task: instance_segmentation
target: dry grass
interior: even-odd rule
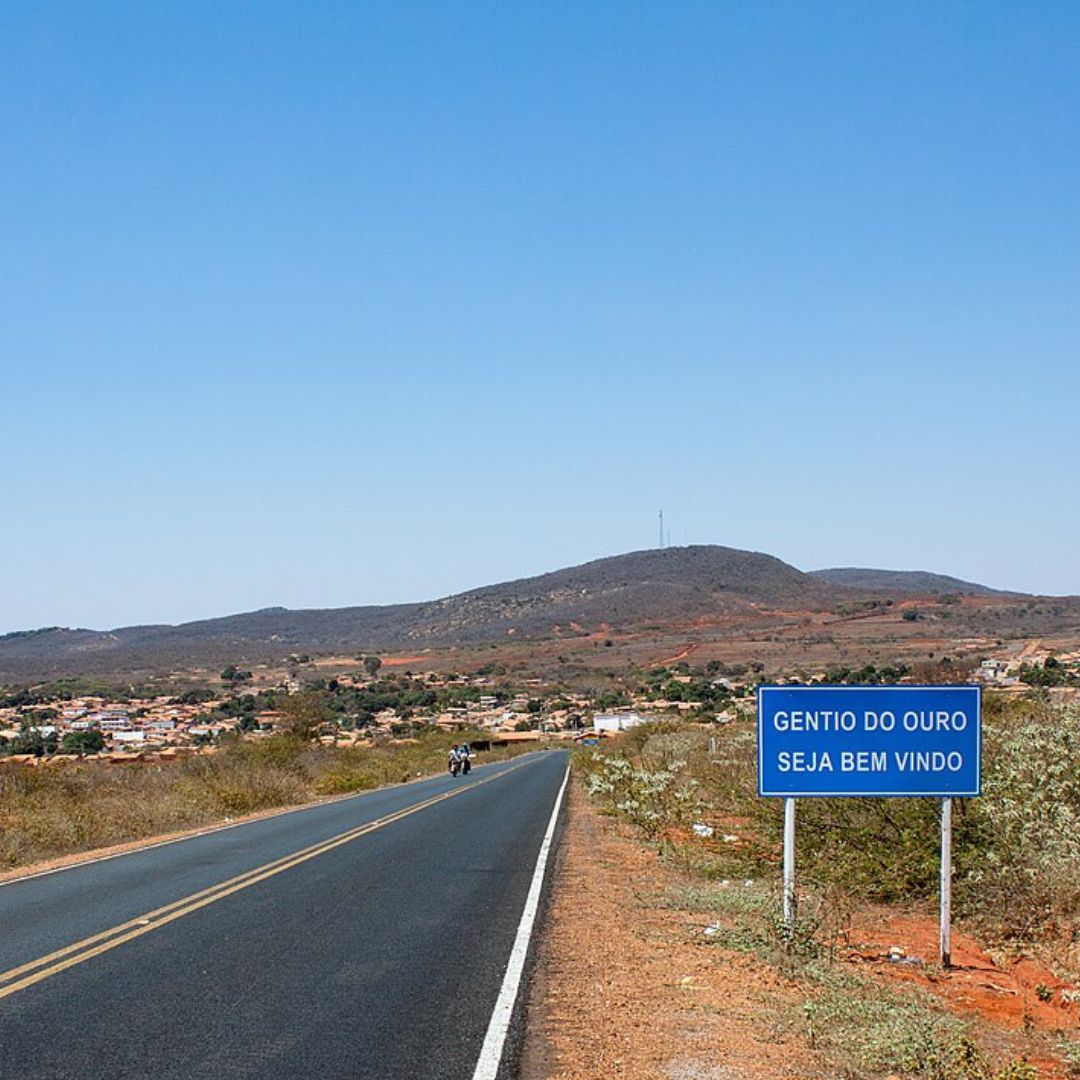
[[[213,754],[168,764],[142,763],[111,765],[92,761],[56,768],[0,767],[0,871],[63,855],[145,838],[270,809],[304,803],[325,796],[355,792],[442,772],[450,743],[470,736],[430,733],[410,743],[389,743],[384,746],[336,748],[309,744],[286,737],[229,744]],[[481,761],[501,760],[536,747],[499,749],[482,755]]]

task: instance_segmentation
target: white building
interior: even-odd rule
[[[141,745],[145,743],[146,739],[146,735],[144,731],[131,730],[129,731],[115,731],[111,733],[111,741],[114,746],[129,745]]]
[[[126,731],[131,729],[131,722],[127,716],[120,717],[116,716],[107,716],[97,721],[97,726],[104,732],[119,732]]]
[[[596,731],[617,732],[625,731],[642,723],[646,722],[644,717],[635,712],[628,712],[624,713],[595,714],[593,726]]]

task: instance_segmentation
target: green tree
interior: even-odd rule
[[[93,729],[88,731],[69,732],[62,737],[60,745],[61,751],[65,753],[82,755],[97,753],[103,750],[105,746],[105,738],[99,730]]]
[[[44,734],[35,728],[24,725],[20,732],[10,743],[9,750],[11,754],[30,754],[39,757],[56,753],[58,744],[58,739],[55,732]]]
[[[259,726],[256,715],[252,712],[242,712],[238,718],[237,725],[238,729],[243,732],[247,732],[257,730]]]
[[[239,670],[235,665],[229,664],[220,674],[221,679],[234,687],[242,683],[251,681],[252,677],[252,672]]]
[[[378,656],[372,655],[364,656],[363,665],[365,670],[368,675],[373,678],[382,667],[382,661]]]

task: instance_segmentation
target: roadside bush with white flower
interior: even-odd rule
[[[1006,710],[986,718],[983,796],[972,801],[974,857],[967,859],[967,873],[960,885],[966,911],[983,922],[994,923],[1011,935],[1027,937],[1080,918],[1080,707],[1040,708],[1028,704],[1027,708]]]
[[[651,838],[657,837],[667,828],[686,824],[700,807],[696,781],[684,776],[685,762],[673,760],[661,768],[648,768],[636,765],[626,757],[618,754],[592,754],[580,763],[585,773],[586,791],[609,812],[623,818]]]

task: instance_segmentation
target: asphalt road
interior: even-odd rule
[[[471,1078],[507,965],[540,850],[567,764],[565,753],[551,752],[475,769],[468,778],[441,777],[295,812],[0,887],[0,1078],[355,1078]]]

